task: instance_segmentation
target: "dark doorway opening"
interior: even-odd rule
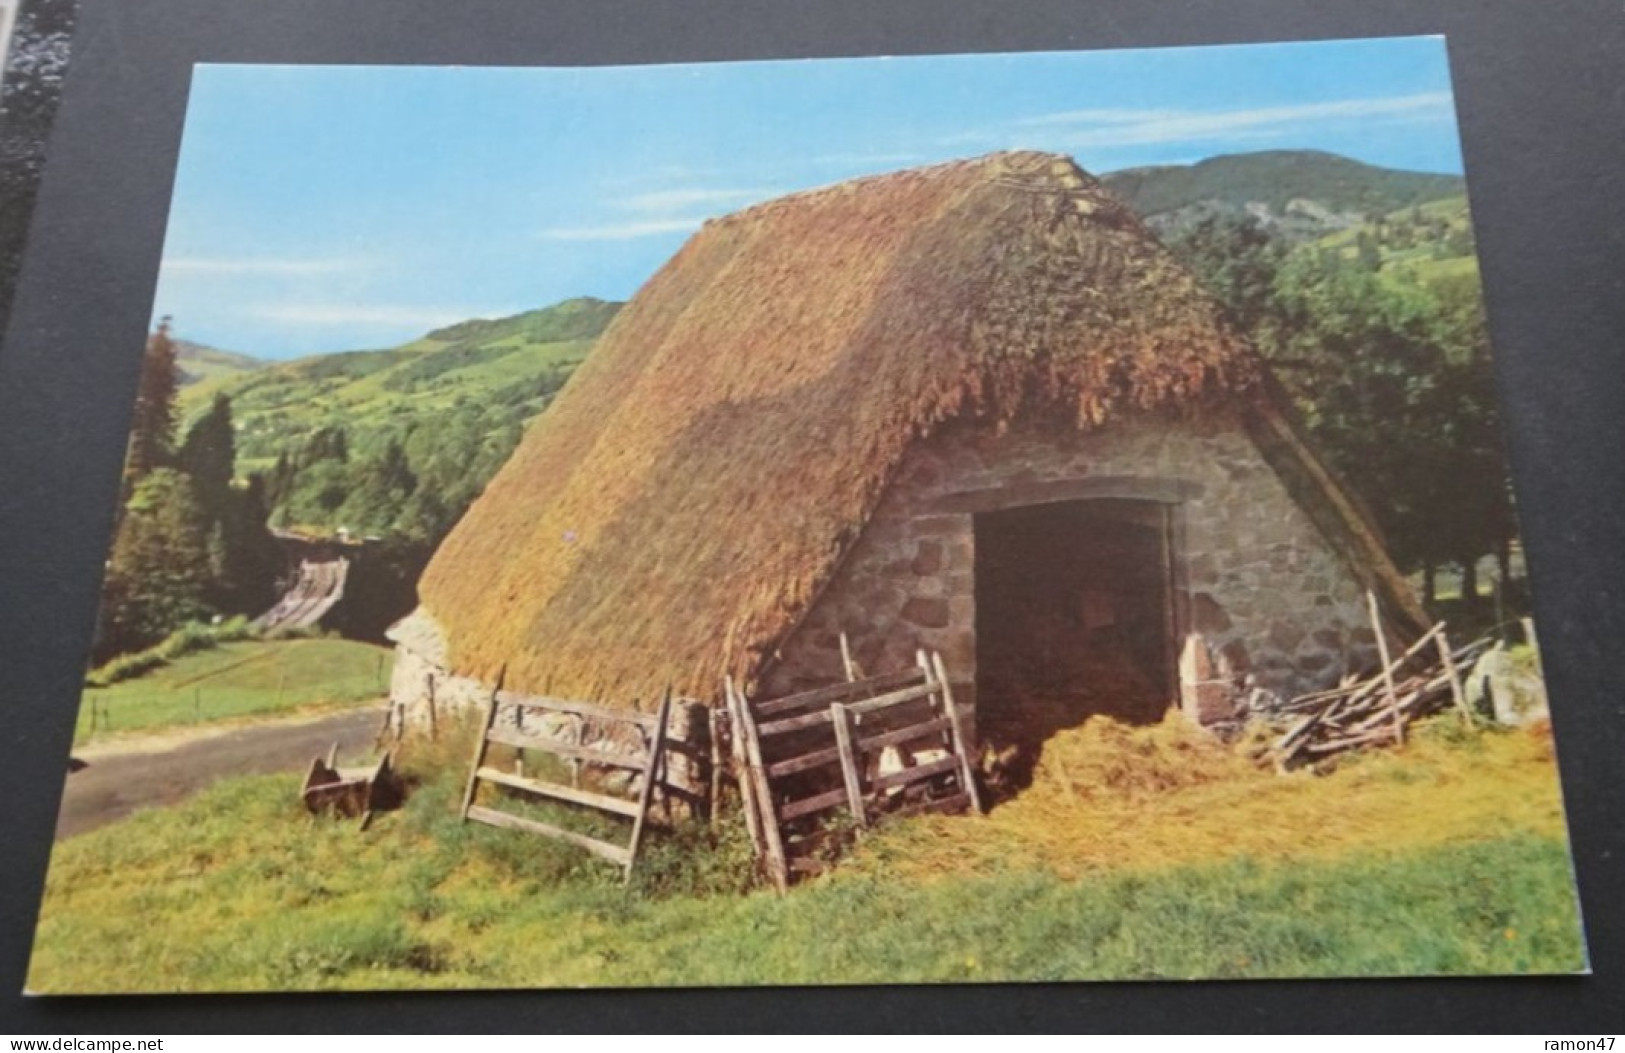
[[[1100,499],[1036,505],[979,514],[975,520],[975,583],[977,654],[977,720],[979,737],[1001,755],[1006,775],[1017,785],[1025,785],[1043,743],[1056,732],[1100,715],[1136,725],[1160,721],[1174,694],[1170,506],[1152,501]]]

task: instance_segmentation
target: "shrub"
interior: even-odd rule
[[[681,823],[671,830],[651,829],[647,833],[632,877],[636,892],[658,898],[679,896],[698,897],[737,895],[750,891],[757,883],[757,869],[753,849],[743,817],[736,812],[725,811],[715,826],[696,820]]]
[[[159,643],[154,649],[165,662],[172,661],[191,654],[213,649],[219,645],[212,627],[201,623],[191,622],[182,626]]]
[[[87,674],[85,682],[87,687],[105,687],[144,675],[184,656],[212,649],[222,643],[254,638],[255,632],[246,618],[238,616],[214,625],[190,621],[151,648],[119,655]]]
[[[167,664],[166,660],[158,654],[156,648],[117,656],[86,676],[86,685],[92,687],[105,687],[121,681],[137,677]]]

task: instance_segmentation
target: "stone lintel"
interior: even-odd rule
[[[1183,479],[1122,475],[1035,482],[947,493],[926,504],[921,511],[933,514],[958,514],[987,512],[1026,506],[1077,500],[1104,499],[1140,500],[1174,504],[1199,498],[1204,494],[1203,484]]]

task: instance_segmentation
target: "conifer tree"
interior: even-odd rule
[[[150,646],[187,621],[208,614],[207,598],[211,580],[208,521],[194,494],[190,480],[171,468],[157,468],[135,485],[111,552],[104,587],[96,653],[98,660],[113,654]]]
[[[191,477],[200,499],[218,513],[224,505],[225,495],[229,492],[235,469],[235,434],[230,398],[223,393],[217,393],[208,411],[191,426],[176,455],[176,466]]]
[[[175,400],[178,383],[176,372],[176,348],[170,336],[170,320],[166,315],[146,343],[132,422],[125,469],[126,496],[142,478],[167,462],[173,448],[175,427]]]

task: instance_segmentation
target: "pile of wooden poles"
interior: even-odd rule
[[[1441,621],[1395,658],[1390,653],[1373,597],[1370,602],[1382,665],[1377,672],[1365,677],[1348,676],[1335,688],[1302,696],[1275,707],[1266,719],[1272,729],[1281,733],[1268,746],[1266,756],[1280,770],[1315,762],[1347,750],[1375,745],[1404,744],[1410,723],[1454,704],[1465,726],[1472,727],[1473,719],[1465,694],[1462,675],[1494,641],[1489,636],[1459,648],[1452,648]]]

